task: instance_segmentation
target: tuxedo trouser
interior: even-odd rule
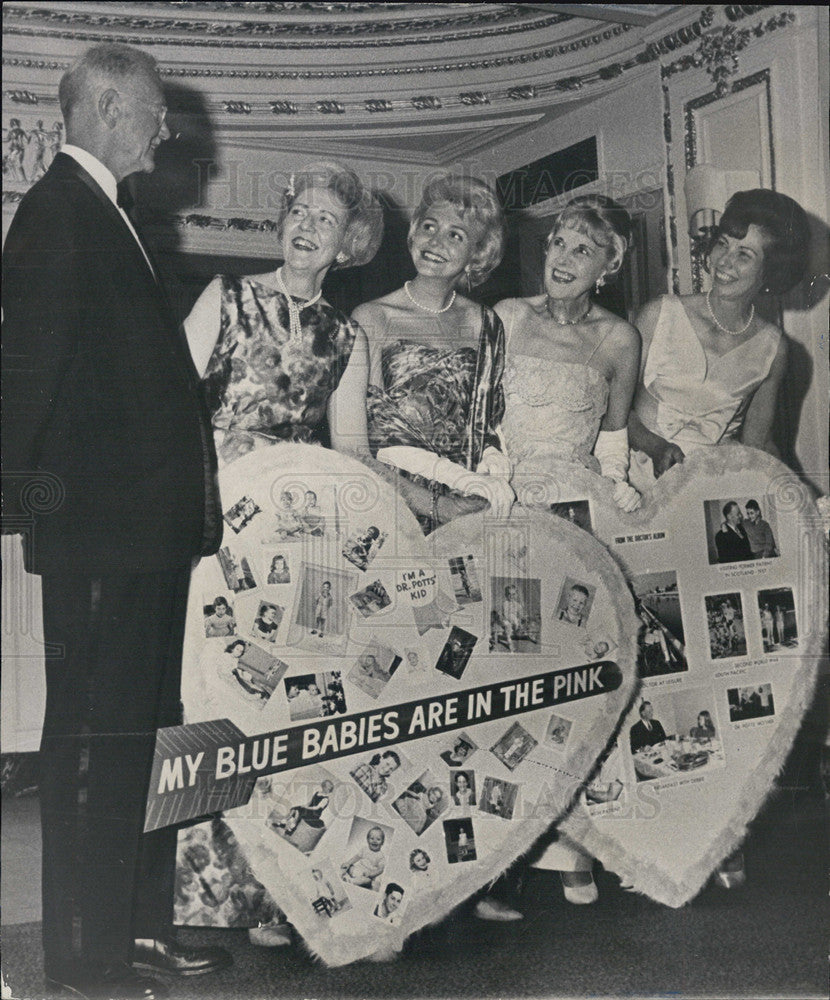
[[[86,973],[132,959],[132,939],[168,936],[172,930],[172,906],[175,871],[176,829],[169,828],[143,835],[143,824],[157,728],[181,723],[181,660],[190,566],[171,572],[91,577],[67,573],[42,577],[45,642],[60,645],[60,655],[46,660],[47,696],[40,756],[40,790],[43,861],[43,938],[46,976],[58,979]]]

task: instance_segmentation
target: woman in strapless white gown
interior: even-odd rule
[[[777,326],[761,318],[755,304],[761,291],[780,296],[796,286],[807,266],[810,232],[806,214],[793,199],[773,191],[758,189],[736,193],[727,203],[706,258],[712,284],[708,292],[678,297],[664,296],[645,305],[636,319],[644,344],[642,371],[629,422],[632,450],[632,480],[640,489],[648,486],[691,451],[736,441],[778,454],[771,437],[779,387],[787,369],[787,338]]]
[[[505,326],[507,342],[504,379],[505,411],[501,429],[514,471],[512,482],[520,501],[526,488],[534,500],[559,501],[559,488],[575,463],[613,481],[614,499],[623,510],[632,511],[640,505],[640,496],[627,482],[628,459],[627,420],[639,368],[640,338],[635,327],[590,300],[592,291],[619,270],[630,241],[631,221],[626,210],[611,200],[599,195],[574,198],[558,217],[548,239],[544,267],[544,294],[532,298],[505,300],[494,307]],[[592,858],[561,834],[533,864],[541,868],[560,871],[566,898],[573,903],[591,903],[598,897],[592,874]],[[603,795],[603,789],[592,789],[592,794]]]
[[[609,199],[599,195],[574,198],[558,217],[548,240],[544,268],[544,294],[530,298],[504,300],[495,307],[505,326],[507,344],[504,381],[506,408],[501,428],[513,470],[513,484],[520,490],[524,481],[548,477],[553,489],[574,462],[614,481],[614,497],[625,510],[634,510],[640,499],[627,482],[628,456],[627,421],[639,366],[640,339],[636,328],[591,300],[591,292],[619,269],[629,242],[631,222],[626,210]]]

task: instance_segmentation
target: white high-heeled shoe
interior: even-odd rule
[[[565,899],[569,902],[575,905],[589,905],[595,903],[598,899],[598,889],[593,879],[593,875],[589,872],[590,881],[584,884],[574,886],[566,884],[564,876],[571,873],[560,872],[560,879],[562,883]]]

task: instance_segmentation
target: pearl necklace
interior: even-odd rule
[[[452,291],[450,298],[446,305],[440,308],[432,308],[422,304],[415,299],[411,293],[410,288],[410,281],[406,281],[404,285],[404,291],[409,300],[418,308],[434,315],[439,315],[449,310],[455,302],[456,296],[456,290]]]
[[[711,305],[711,300],[712,288],[706,293],[706,304],[711,318],[719,330],[731,336],[737,337],[745,333],[749,328],[753,321],[755,313],[755,309],[754,302],[751,306],[749,318],[746,324],[740,330],[731,330],[720,323],[715,314]]]
[[[303,306],[299,307],[287,289],[282,276],[282,265],[275,273],[275,279],[278,289],[286,297],[289,314],[289,324],[290,340],[297,342],[302,341],[302,331],[300,319],[300,311],[316,303],[322,297],[322,289],[313,297],[304,301]]]
[[[574,319],[564,320],[558,319],[552,312],[550,308],[551,296],[546,296],[546,311],[555,324],[561,326],[567,326],[576,325],[586,319],[590,313],[592,308],[592,303],[589,302],[588,307],[582,315]]]

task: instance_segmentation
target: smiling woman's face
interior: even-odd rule
[[[481,236],[481,227],[469,218],[465,219],[451,202],[437,202],[428,209],[425,215],[410,233],[409,243],[413,262],[419,274],[432,277],[458,278],[475,257]]]
[[[575,298],[591,289],[607,271],[609,264],[609,248],[596,242],[590,234],[581,232],[569,226],[564,226],[552,233],[545,258],[544,275],[545,292],[551,299],[566,299]]]
[[[283,250],[285,265],[293,270],[316,273],[329,267],[342,247],[347,225],[347,211],[343,204],[326,188],[310,186],[297,195],[288,211],[283,224]]]

